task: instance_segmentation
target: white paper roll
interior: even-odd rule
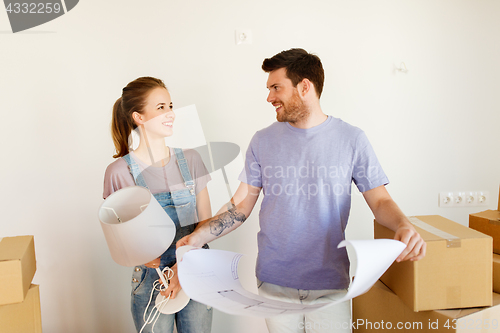
[[[175,224],[147,188],[136,186],[131,186],[119,190],[111,194],[100,206],[98,215],[112,257],[115,262],[121,265],[130,267],[147,263],[158,257],[171,245],[176,233]]]

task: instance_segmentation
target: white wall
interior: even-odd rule
[[[167,81],[176,107],[196,103],[207,140],[235,142],[245,150],[253,133],[274,121],[274,109],[266,103],[266,74],[259,69],[263,59],[290,47],[302,47],[319,55],[324,63],[326,79],[322,102],[324,111],[360,127],[366,131],[391,182],[387,188],[407,215],[439,214],[466,225],[469,213],[484,209],[437,208],[437,192],[467,189],[489,190],[496,204],[500,179],[499,165],[500,83],[500,2],[494,0],[354,1],[181,1],[82,0],[73,10],[63,17],[23,33],[11,34],[5,11],[0,10],[0,110],[4,124],[0,136],[2,147],[2,176],[0,237],[28,234],[35,234],[38,269],[34,282],[40,284],[44,332],[134,332],[129,311],[130,269],[118,266],[111,260],[97,218],[97,209],[101,201],[104,168],[112,161],[113,147],[109,132],[111,108],[125,84],[139,76],[156,76]],[[242,228],[213,246],[250,255],[243,268],[245,286],[253,288],[253,259],[256,249],[257,213]],[[348,234],[350,238],[372,238],[372,215],[360,195],[354,195]],[[216,311],[212,332],[265,332],[263,320],[226,315]],[[233,31],[238,28],[252,29],[253,45],[235,46]],[[409,71],[404,75],[393,68],[404,61]]]

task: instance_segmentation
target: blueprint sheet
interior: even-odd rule
[[[355,276],[345,296],[333,302],[317,304],[299,304],[283,302],[269,299],[250,292],[244,289],[240,283],[237,269],[241,254],[227,251],[210,249],[199,249],[187,246],[182,247],[177,250],[178,271],[180,284],[189,297],[199,302],[213,307],[219,310],[230,314],[260,317],[268,317],[281,314],[305,313],[349,300],[368,291],[402,252],[407,246],[403,243],[395,240],[385,239],[378,239],[374,240],[358,240],[342,241],[337,247],[348,247],[352,263],[356,260],[357,264],[353,271]]]

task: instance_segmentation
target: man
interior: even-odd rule
[[[323,87],[324,73],[320,59],[302,49],[290,49],[263,61],[262,69],[269,74],[267,85],[269,92],[267,100],[276,108],[277,122],[255,134],[246,153],[245,171],[240,175],[241,183],[231,201],[230,210],[222,209],[217,216],[205,221],[195,232],[179,241],[177,246],[188,245],[200,246],[239,227],[250,214],[262,189],[264,194],[260,214],[259,251],[256,270],[260,294],[273,299],[299,303],[324,302],[342,297],[349,284],[349,262],[345,248],[337,249],[338,243],[343,240],[350,209],[351,181],[355,183],[378,221],[396,232],[395,238],[405,243],[407,247],[397,260],[419,260],[425,256],[426,244],[384,188],[388,181],[364,132],[357,128],[323,113],[319,101]],[[265,319],[270,333],[294,332],[350,332],[350,302],[304,315],[284,315]]]

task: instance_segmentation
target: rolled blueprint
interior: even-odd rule
[[[242,255],[234,252],[210,249],[198,249],[188,246],[184,246],[177,249],[178,274],[180,283],[183,289],[189,297],[201,303],[209,305],[219,310],[230,314],[260,317],[270,317],[276,315],[306,313],[347,301],[368,291],[406,247],[405,243],[389,239],[378,239],[374,240],[358,240],[342,241],[337,247],[348,247],[351,260],[358,262],[354,268],[355,277],[347,292],[342,298],[326,303],[304,304],[290,303],[269,299],[252,293],[244,289],[240,282],[238,274],[238,264]]]

